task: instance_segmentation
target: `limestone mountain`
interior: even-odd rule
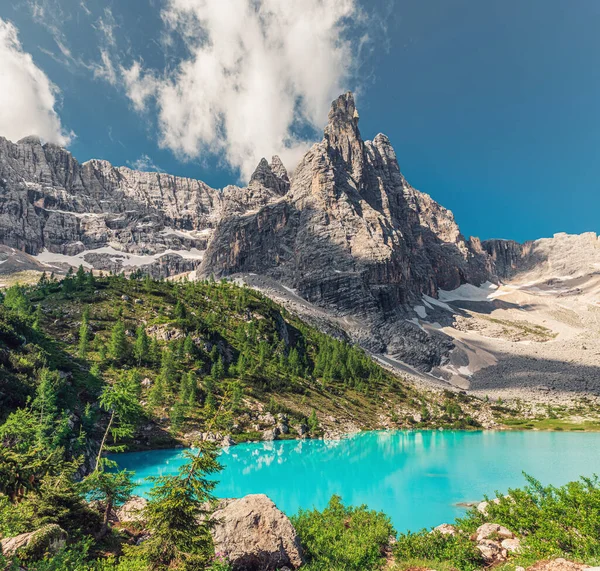
[[[494,350],[479,352],[461,338],[467,310],[460,303],[485,302],[485,315],[502,308],[498,297],[489,297],[491,285],[518,280],[527,273],[538,279],[594,274],[600,249],[595,235],[520,244],[510,241],[465,239],[451,212],[406,182],[389,139],[380,133],[371,141],[363,141],[358,127],[359,117],[352,94],[346,93],[333,102],[323,139],[312,146],[292,173],[288,173],[278,157],[260,162],[247,187],[229,186],[217,191],[200,181],[153,172],[142,172],[96,160],[79,164],[68,151],[30,137],[14,143],[0,137],[0,269],[65,269],[69,265],[121,272],[140,268],[156,277],[190,273],[191,277],[214,276],[241,279],[284,303],[327,330],[342,332],[397,368],[411,367],[433,374],[438,380],[473,389],[480,370],[492,370],[501,359]],[[448,292],[473,287],[476,300],[451,299]]]

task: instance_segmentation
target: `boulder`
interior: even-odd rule
[[[307,435],[308,431],[308,427],[306,424],[302,423],[297,425],[293,427],[296,433],[301,437],[303,437]]]
[[[235,440],[230,436],[232,435],[225,435],[221,443],[222,448],[223,447],[228,447],[233,446],[236,444]]]
[[[585,570],[587,571],[591,568],[587,565],[578,563],[561,558],[550,560],[544,560],[536,562],[535,564],[527,568],[527,571],[580,571]]]
[[[214,526],[211,532],[216,553],[220,554],[228,560],[235,571],[274,571],[285,566],[296,570],[303,562],[303,556],[298,536],[291,522],[265,494],[256,494],[237,499],[221,500],[213,514]]]
[[[501,562],[506,560],[508,555],[507,550],[503,548],[499,542],[488,539],[484,539],[478,543],[476,547],[481,553],[486,563],[491,564]]]
[[[489,539],[496,540],[513,539],[515,536],[510,530],[498,524],[492,523],[487,523],[480,526],[477,530],[471,537],[472,541],[480,542]]]
[[[117,510],[117,518],[120,523],[134,523],[143,521],[142,513],[147,504],[147,499],[137,496],[133,496]]]
[[[272,429],[268,429],[263,432],[263,440],[266,441],[272,441],[276,439],[280,434],[280,430],[277,426]]]
[[[65,545],[68,535],[61,527],[56,524],[49,524],[35,531],[21,534],[11,538],[7,538],[0,541],[0,553],[6,556],[10,557],[18,553],[18,555],[25,558],[34,560],[42,558],[47,553],[54,553],[61,549]]]
[[[476,507],[477,511],[478,511],[485,516],[489,515],[488,514],[488,510],[487,509],[491,502],[492,503],[497,505],[500,504],[501,499],[499,498],[495,498],[490,501],[483,501],[477,504]],[[507,495],[503,497],[510,500],[510,496]]]
[[[434,532],[438,532],[442,534],[443,535],[451,535],[453,536],[457,534],[457,529],[452,525],[446,523],[442,523],[444,524],[439,525],[432,530],[432,534]]]
[[[260,423],[268,425],[274,425],[276,422],[276,420],[272,413],[268,412],[266,413],[258,416],[258,419]]]
[[[504,539],[501,543],[502,547],[508,551],[510,553],[515,553],[519,552],[520,548],[520,540],[517,538],[510,538],[508,539]]]

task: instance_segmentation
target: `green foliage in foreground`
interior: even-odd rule
[[[369,510],[366,506],[354,507],[344,506],[339,496],[333,496],[328,505],[322,512],[315,510],[301,510],[292,520],[300,538],[308,561],[307,570],[314,571],[365,571],[377,569],[381,566],[384,549],[388,545],[390,536],[395,533],[388,517],[383,513]]]
[[[212,492],[217,483],[214,479],[207,478],[223,469],[217,460],[218,450],[212,443],[202,442],[196,453],[184,452],[189,462],[182,467],[177,476],[160,476],[153,479],[155,485],[150,494],[150,500],[144,513],[147,528],[152,536],[140,546],[150,562],[152,569],[166,569],[177,563],[179,568],[191,571],[205,569],[214,553],[210,531],[212,523],[208,506],[214,499]]]
[[[498,495],[498,503],[490,502],[486,516],[473,509],[463,518],[457,520],[454,525],[463,532],[453,536],[431,533],[427,530],[400,535],[394,550],[397,563],[416,560],[426,561],[429,567],[438,568],[441,563],[448,564],[462,571],[470,571],[483,567],[483,562],[473,544],[467,537],[486,521],[501,524],[514,532],[521,541],[521,553],[512,557],[512,563],[526,567],[537,560],[559,557],[594,565],[600,563],[600,482],[596,476],[569,483],[561,487],[545,486],[526,474],[527,484],[523,489],[510,489],[507,497]]]
[[[470,539],[468,534],[460,534],[455,536],[444,535],[437,531],[432,533],[426,530],[414,533],[401,534],[394,549],[396,560],[400,562],[411,561],[415,559],[426,560],[432,564],[450,562],[451,566],[463,571],[471,571],[475,569],[480,569],[484,566],[484,562],[479,551]]]
[[[583,478],[560,487],[544,486],[534,478],[526,476],[528,484],[523,489],[511,489],[507,497],[499,497],[499,503],[489,503],[487,520],[503,525],[521,537],[528,559],[540,559],[559,556],[588,563],[600,563],[600,482],[597,476],[590,478]],[[475,527],[483,522],[481,514],[471,512],[466,520],[468,525]]]

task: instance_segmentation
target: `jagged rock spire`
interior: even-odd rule
[[[259,185],[280,195],[286,194],[289,189],[290,184],[287,172],[279,157],[274,156],[271,164],[263,157],[252,175],[248,186],[251,187]]]
[[[275,175],[281,179],[289,182],[289,178],[287,170],[284,165],[282,161],[278,155],[274,155],[269,166]]]
[[[355,106],[354,97],[351,92],[347,92],[333,101],[329,115],[329,120],[324,132],[324,138],[332,149],[339,154],[349,172],[357,183],[361,179],[363,168],[364,143],[361,137],[358,127],[359,116]]]
[[[351,92],[347,92],[333,101],[331,107],[328,117],[328,124],[325,129],[325,137],[329,140],[332,145],[341,138],[349,136],[360,139],[360,133],[358,127],[359,116],[355,106],[354,96]]]

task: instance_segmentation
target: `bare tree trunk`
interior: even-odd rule
[[[113,410],[108,424],[101,443],[98,453],[95,467],[94,471],[97,471],[99,466],[100,461],[107,437],[115,415],[115,411]]]

